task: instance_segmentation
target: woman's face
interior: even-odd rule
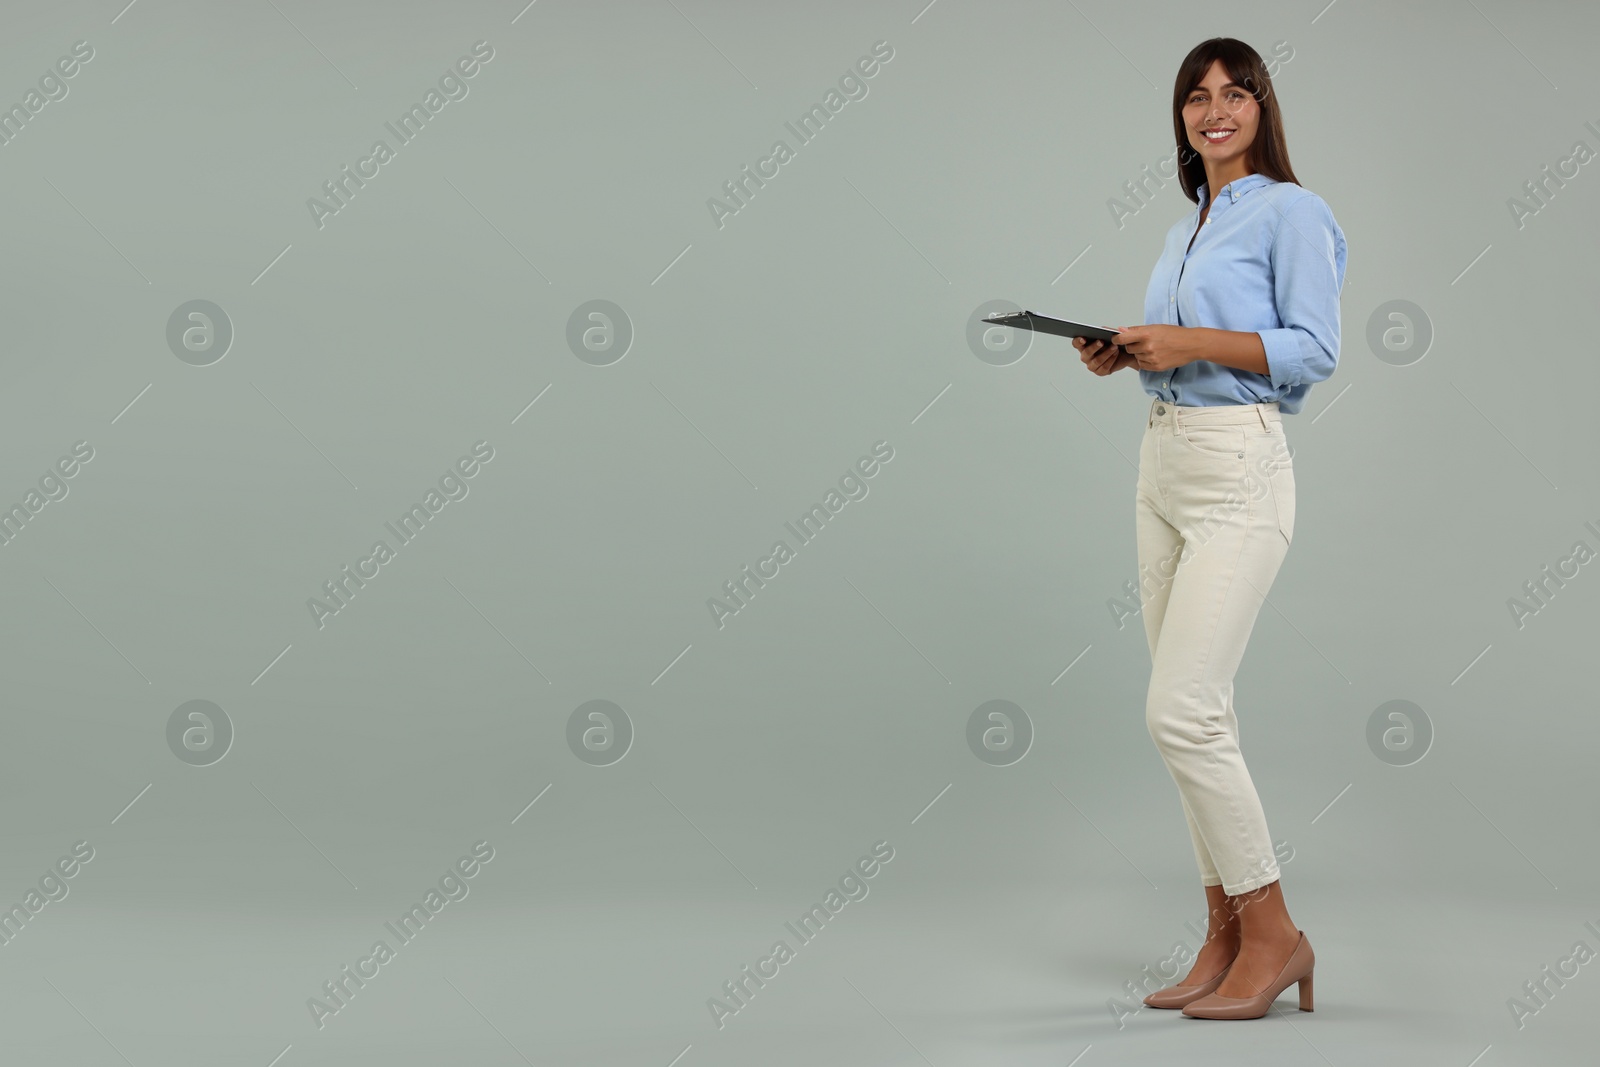
[[[1214,61],[1197,87],[1189,93],[1182,111],[1191,147],[1205,160],[1208,173],[1230,172],[1248,163],[1247,151],[1256,134],[1260,110],[1255,98],[1247,88],[1233,83],[1221,61]],[[1234,131],[1215,141],[1206,135],[1207,130]]]

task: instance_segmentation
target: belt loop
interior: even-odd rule
[[[1260,404],[1256,404],[1255,409],[1263,429],[1270,431],[1270,427],[1264,415],[1263,406]]]

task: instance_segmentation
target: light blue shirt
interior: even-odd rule
[[[1325,201],[1292,182],[1277,182],[1257,172],[1225,184],[1196,236],[1195,231],[1209,192],[1202,183],[1194,210],[1169,230],[1162,254],[1151,275],[1145,302],[1145,323],[1260,333],[1270,374],[1261,375],[1201,359],[1163,372],[1139,371],[1143,387],[1151,395],[1179,405],[1201,406],[1278,401],[1283,414],[1299,412],[1312,383],[1328,379],[1336,368],[1340,347],[1340,294],[1345,277],[1346,240]]]

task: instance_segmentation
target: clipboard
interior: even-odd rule
[[[987,317],[980,321],[987,323],[1070,337],[1083,337],[1089,339],[1111,342],[1119,331],[1039,314],[1024,310]]]

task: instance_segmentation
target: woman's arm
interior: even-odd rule
[[[1260,333],[1196,327],[1190,328],[1195,354],[1193,359],[1200,359],[1237,369],[1262,375],[1270,373],[1264,345]]]
[[[1210,328],[1156,324],[1122,328],[1114,339],[1136,358],[1140,370],[1158,372],[1202,360],[1264,375],[1270,374],[1263,338],[1258,332],[1233,331]]]
[[[1275,388],[1293,388],[1327,379],[1336,367],[1340,341],[1339,299],[1344,279],[1345,240],[1325,202],[1313,194],[1300,196],[1284,211],[1273,240],[1270,265],[1279,327],[1250,332],[1160,324],[1122,328],[1113,340],[1138,357],[1138,369],[1157,373],[1201,360],[1268,377]]]

